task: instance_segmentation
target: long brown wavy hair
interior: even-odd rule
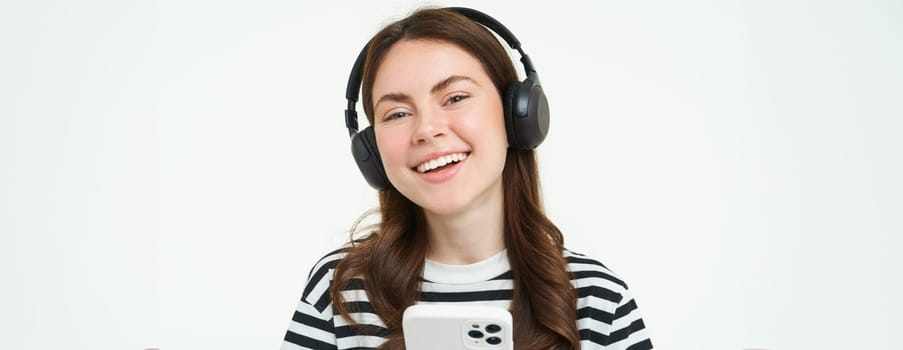
[[[580,349],[580,338],[576,325],[576,293],[570,282],[570,275],[563,255],[563,237],[560,231],[545,215],[542,203],[535,155],[532,150],[509,149],[502,177],[504,196],[504,237],[513,276],[513,295],[510,310],[513,316],[515,349]],[[379,349],[404,349],[402,326],[403,311],[419,299],[421,279],[427,248],[427,227],[423,210],[392,187],[379,193],[381,220],[366,237],[354,240],[337,266],[330,292],[334,309],[352,324],[351,311],[340,291],[354,279],[363,281],[364,288],[375,312],[388,328],[387,340]],[[371,40],[364,66],[362,82],[362,102],[369,121],[373,125],[372,87],[376,72],[388,50],[399,41],[417,39],[439,40],[456,45],[478,59],[502,96],[505,88],[519,79],[507,51],[486,28],[453,11],[445,9],[421,9],[381,30]],[[359,220],[351,230],[354,236]]]

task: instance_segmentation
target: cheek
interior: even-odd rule
[[[384,165],[396,165],[405,163],[405,150],[406,152],[404,138],[389,130],[381,130],[376,132],[376,140],[381,159]]]
[[[470,140],[481,140],[481,143],[492,144],[504,144],[507,148],[507,137],[502,109],[488,108],[477,113],[469,114],[466,118],[462,118],[459,124],[461,132],[466,134]]]
[[[505,133],[505,129],[504,112],[501,100],[498,96],[493,96],[492,101],[486,104],[483,110],[483,114],[491,117],[482,119],[483,125],[482,127],[486,128],[495,132]]]

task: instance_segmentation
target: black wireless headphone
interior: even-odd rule
[[[502,99],[503,101],[507,135],[509,146],[516,149],[529,150],[538,146],[547,136],[549,124],[549,109],[547,99],[540,85],[538,75],[529,58],[520,47],[520,43],[512,33],[502,24],[488,15],[473,9],[458,7],[445,8],[454,11],[492,30],[508,43],[511,48],[517,50],[521,56],[520,60],[525,68],[526,78],[522,81],[515,82],[508,86]],[[345,111],[345,123],[351,138],[352,153],[359,168],[368,183],[377,190],[385,190],[392,187],[387,177],[377,146],[373,127],[369,126],[358,133],[357,113],[355,108],[359,95],[363,70],[363,63],[369,47],[369,42],[361,51],[354,64],[347,83],[346,91],[347,107]]]

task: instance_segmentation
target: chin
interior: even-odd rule
[[[446,197],[439,200],[440,195],[435,195],[431,198],[423,201],[414,201],[427,213],[442,216],[447,216],[459,213],[465,210],[467,206],[467,201],[462,198],[459,198],[455,196],[451,197]]]

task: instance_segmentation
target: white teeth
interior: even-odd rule
[[[423,173],[437,168],[448,164],[454,162],[458,162],[465,159],[468,156],[464,153],[455,153],[453,154],[445,155],[432,160],[427,161],[417,166],[416,169],[418,172]]]

